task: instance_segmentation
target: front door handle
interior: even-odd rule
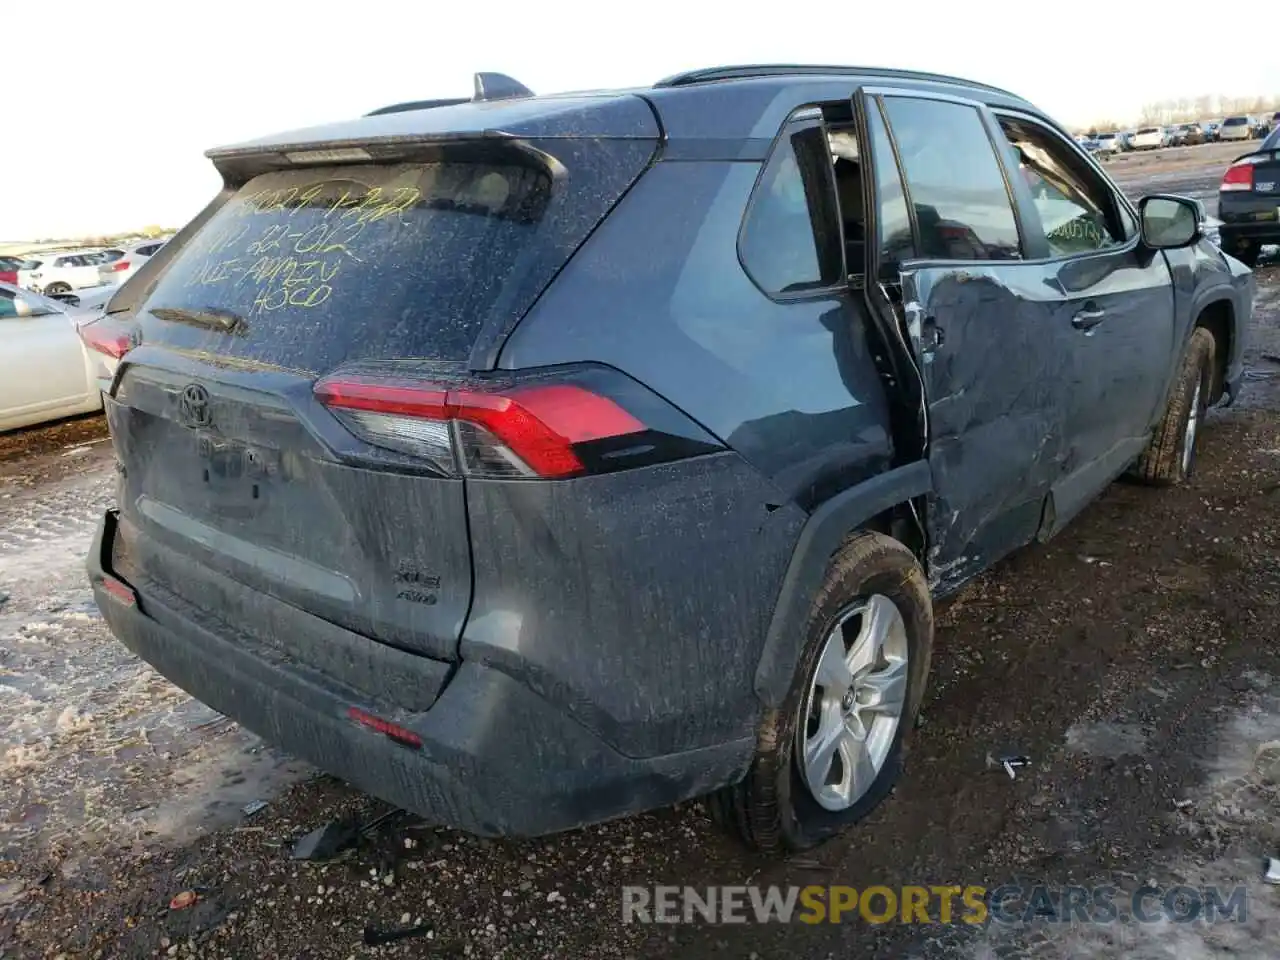
[[[1105,319],[1107,313],[1100,309],[1086,307],[1074,315],[1071,322],[1073,327],[1080,330],[1090,331]]]

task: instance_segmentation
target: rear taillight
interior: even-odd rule
[[[1220,192],[1239,191],[1251,191],[1254,187],[1254,162],[1251,157],[1235,162],[1225,173],[1220,186]]]
[[[317,382],[314,395],[356,436],[369,444],[426,460],[447,474],[508,478],[555,479],[616,470],[686,457],[723,448],[715,439],[664,402],[620,373],[591,370],[557,376],[508,380],[499,385],[479,382],[455,385],[362,375],[334,375]]]
[[[117,260],[112,264],[111,269],[112,272],[121,272],[129,269],[130,263],[126,260]]]
[[[122,358],[134,345],[130,336],[122,332],[103,327],[97,321],[80,326],[79,335],[86,346],[95,351],[116,359]]]

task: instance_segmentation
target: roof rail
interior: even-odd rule
[[[370,116],[456,105],[464,103],[533,97],[534,93],[522,84],[507,75],[491,72],[476,72],[473,77],[474,93],[472,98],[450,98],[404,102],[381,107],[363,115]]]
[[[955,84],[983,89],[1017,99],[1022,99],[1006,90],[986,84],[946,75],[905,69],[841,65],[771,64],[735,65],[691,70],[660,80],[654,87],[678,87],[713,81],[765,77],[837,75],[890,77]]]

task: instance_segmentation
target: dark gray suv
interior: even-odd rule
[[[119,509],[106,515],[88,564],[98,603],[116,636],[175,683],[269,740],[370,792],[434,820],[483,834],[541,835],[698,796],[751,843],[770,852],[806,848],[858,819],[889,792],[926,685],[933,630],[932,603],[1014,549],[1053,534],[1121,473],[1170,484],[1188,477],[1204,410],[1238,391],[1252,274],[1202,239],[1196,203],[1171,196],[1131,204],[1062,129],[1015,95],[953,78],[880,69],[767,66],[695,71],[634,91],[538,97],[502,75],[480,75],[473,101],[422,101],[209,153],[226,185],[212,203],[115,295],[103,324],[122,359],[105,403],[119,462]]]

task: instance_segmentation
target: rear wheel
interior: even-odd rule
[[[914,555],[898,541],[878,533],[857,534],[834,558],[825,582],[813,602],[805,631],[803,650],[790,691],[781,707],[767,713],[760,728],[756,756],[745,779],[709,798],[713,816],[760,852],[782,855],[824,842],[864,817],[889,794],[900,770],[904,749],[922,695],[928,671],[933,631],[932,606],[925,576]]]
[[[1255,241],[1240,241],[1232,252],[1232,255],[1249,267],[1255,267],[1259,258],[1261,248],[1261,244]]]
[[[56,296],[70,293],[72,289],[70,285],[64,282],[58,281],[48,285],[44,290],[45,295],[50,296]]]
[[[1189,478],[1193,469],[1196,445],[1211,393],[1214,373],[1216,342],[1209,330],[1201,327],[1194,330],[1187,347],[1177,379],[1171,391],[1166,410],[1149,444],[1136,465],[1135,471],[1142,480],[1157,485],[1176,484]]]

